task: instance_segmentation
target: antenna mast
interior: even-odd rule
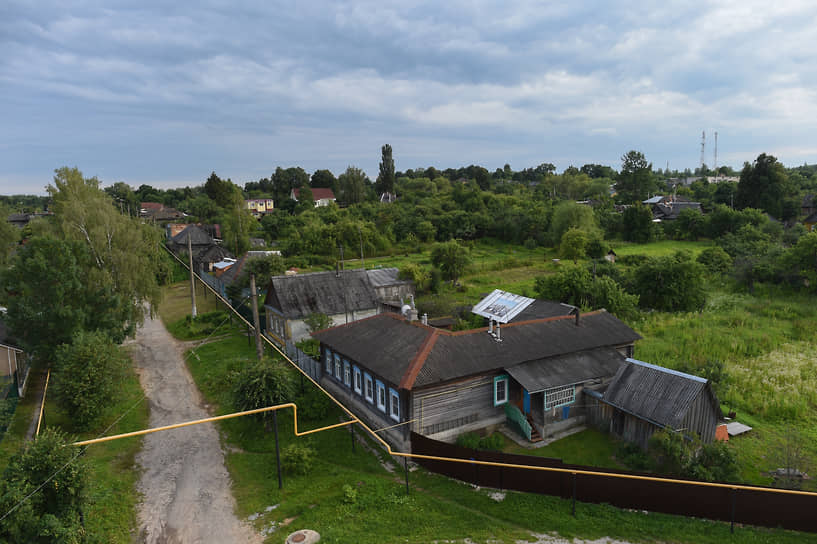
[[[700,166],[701,172],[703,175],[703,170],[705,158],[705,131],[702,131],[701,147],[700,162]]]
[[[713,168],[716,172],[716,176],[717,174],[717,150],[718,138],[718,134],[717,130],[714,134],[715,141],[714,146],[714,155]]]

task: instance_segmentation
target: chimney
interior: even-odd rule
[[[489,320],[489,324],[487,332],[492,335],[493,335],[493,321],[490,317]]]
[[[501,323],[497,322],[496,330],[496,334],[495,338],[497,342],[502,342],[500,331],[500,324]]]

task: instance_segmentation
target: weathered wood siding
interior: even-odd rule
[[[501,423],[505,420],[503,406],[493,406],[493,375],[484,375],[459,381],[413,391],[412,396],[412,429],[416,432],[442,440],[450,440],[463,432]]]
[[[720,415],[717,401],[714,396],[710,391],[710,387],[708,383],[691,405],[683,421],[682,427],[698,434],[703,443],[709,443],[714,440],[715,432]]]

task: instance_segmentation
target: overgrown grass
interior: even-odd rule
[[[15,412],[9,425],[0,442],[0,473],[4,470],[10,458],[20,450],[24,443],[27,431],[32,420],[39,409],[35,392],[42,389],[45,379],[46,373],[38,369],[32,369],[29,377],[26,396],[19,400]]]
[[[191,311],[190,287],[189,282],[181,282],[163,287],[163,300],[159,307],[158,312],[164,323],[168,325],[175,323],[189,315]],[[206,313],[224,309],[222,303],[218,302],[214,295],[197,280],[196,285],[196,301],[197,313]]]
[[[522,447],[511,441],[507,441],[503,451],[509,453],[528,455],[561,459],[564,463],[592,466],[604,468],[621,469],[625,468],[615,457],[619,443],[608,435],[593,428],[589,428],[583,431],[563,438],[543,447],[530,449]]]

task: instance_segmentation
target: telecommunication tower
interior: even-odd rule
[[[714,141],[714,153],[713,168],[716,172],[716,176],[717,174],[717,153],[718,137],[718,133],[719,132],[715,131],[714,136],[715,140]]]
[[[700,162],[700,166],[702,172],[703,170],[705,158],[705,131],[702,131],[701,147]]]

